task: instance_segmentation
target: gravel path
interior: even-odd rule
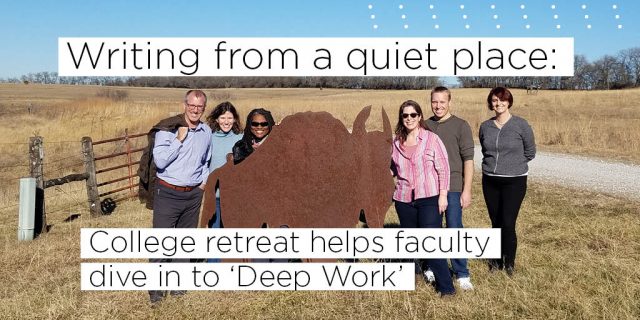
[[[640,182],[640,166],[626,164],[618,162],[611,162],[579,156],[545,152],[538,151],[535,159],[529,163],[529,176],[533,179],[557,184],[565,186],[595,191],[633,199],[640,200],[640,192],[638,186]],[[480,146],[476,144],[474,161],[477,169],[481,166],[482,157]]]

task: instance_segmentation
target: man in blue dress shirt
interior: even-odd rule
[[[172,131],[158,131],[155,135],[155,142],[153,150],[153,160],[157,168],[154,200],[153,205],[153,228],[196,228],[197,224],[204,187],[209,173],[210,147],[212,132],[208,125],[200,121],[205,109],[207,99],[205,93],[199,90],[191,90],[186,93],[184,101],[184,119],[187,125]],[[149,291],[151,303],[157,303],[165,297],[165,291]],[[160,263],[173,261],[171,259],[150,259],[150,262]],[[186,291],[170,291],[171,295],[183,295]]]

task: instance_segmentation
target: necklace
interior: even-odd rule
[[[498,121],[497,119],[497,117],[494,121],[499,125],[502,127],[503,126],[511,119],[511,115],[509,115],[509,117],[503,122]]]

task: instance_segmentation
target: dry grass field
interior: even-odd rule
[[[120,101],[98,97],[105,88],[72,86],[0,85],[0,115],[3,125],[0,129],[0,237],[0,318],[220,318],[394,318],[411,319],[434,318],[639,318],[640,309],[640,203],[588,192],[547,186],[532,181],[518,221],[519,242],[518,271],[513,278],[489,273],[483,261],[474,260],[470,262],[475,291],[462,292],[452,299],[442,300],[427,286],[419,284],[415,292],[194,292],[178,299],[169,299],[153,310],[144,292],[80,292],[79,234],[82,227],[150,227],[151,213],[137,202],[123,202],[112,216],[89,218],[84,184],[79,182],[47,189],[45,194],[50,232],[31,242],[18,243],[16,239],[17,220],[18,178],[28,175],[28,138],[36,133],[44,137],[46,179],[81,171],[80,138],[89,135],[95,140],[120,136],[126,127],[131,132],[143,132],[160,119],[179,110],[184,89],[112,88],[127,91],[129,97]],[[541,149],[640,163],[640,90],[600,92],[567,92],[541,91],[535,96],[516,89],[513,113],[525,117],[532,125]],[[427,91],[394,91],[291,89],[227,89],[208,90],[210,111],[217,102],[231,100],[243,115],[256,105],[272,110],[277,120],[299,111],[328,111],[349,126],[362,106],[373,105],[374,109],[368,123],[368,129],[381,129],[379,110],[383,106],[394,123],[399,104],[408,98],[418,101],[428,114]],[[491,116],[484,103],[488,89],[454,89],[454,113],[468,120],[476,133],[480,122]],[[464,212],[466,227],[488,227],[489,222],[476,175],[472,208]],[[111,145],[96,149],[96,155],[122,151],[122,145]],[[391,208],[386,219],[391,222],[398,220]],[[71,222],[62,221],[74,213],[81,217]]]
[[[192,292],[179,299],[169,299],[153,310],[149,305],[146,292],[80,292],[80,263],[79,236],[81,227],[150,227],[151,213],[136,202],[126,202],[114,215],[91,219],[85,214],[73,222],[65,223],[60,221],[63,216],[54,216],[52,231],[35,241],[19,243],[15,240],[14,219],[7,219],[8,212],[3,212],[2,225],[13,224],[10,229],[2,232],[0,283],[0,313],[4,319],[27,318],[145,319],[149,318],[194,319],[262,318],[267,319],[340,319],[344,318],[415,319],[471,319],[504,318],[551,319],[581,318],[637,319],[640,314],[640,269],[636,266],[640,260],[640,204],[597,194],[546,186],[532,183],[520,214],[518,225],[519,249],[516,275],[511,279],[503,273],[490,274],[483,261],[471,260],[470,265],[475,291],[461,292],[452,299],[442,300],[429,286],[419,283],[415,292]],[[486,227],[490,225],[483,202],[479,182],[476,178],[472,207],[464,213],[466,227]],[[387,217],[389,222],[398,221],[392,208]]]
[[[45,137],[45,141],[78,140],[86,134],[95,140],[121,134],[127,126],[131,131],[145,131],[158,120],[180,109],[178,102],[184,93],[183,89],[133,88],[105,88],[92,86],[14,85],[4,84],[0,86],[0,113],[5,124],[0,130],[0,143],[26,142],[29,136],[38,133]],[[534,128],[538,145],[542,148],[567,153],[589,155],[640,163],[640,132],[637,128],[640,120],[640,89],[612,91],[540,91],[534,95],[527,95],[525,90],[514,90],[515,101],[512,112],[527,119]],[[216,89],[206,91],[209,96],[209,112],[217,103],[227,100],[233,102],[244,115],[255,106],[262,106],[272,111],[277,119],[299,111],[327,111],[350,126],[358,112],[364,105],[372,105],[377,109],[383,106],[395,123],[397,108],[404,100],[411,99],[420,103],[428,111],[428,91],[393,91],[313,89]],[[476,133],[481,122],[492,114],[484,106],[488,89],[453,89],[454,113],[468,120]],[[128,98],[119,101],[96,97],[103,90],[122,90],[128,92]],[[369,126],[373,129],[380,129],[379,119],[372,119]]]

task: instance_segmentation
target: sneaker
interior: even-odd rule
[[[427,270],[423,272],[423,276],[427,282],[432,283],[436,282],[435,281],[435,276],[432,270],[431,269],[427,269]]]
[[[458,284],[461,289],[466,291],[471,290],[474,288],[470,280],[470,277],[463,277],[457,279]]]

